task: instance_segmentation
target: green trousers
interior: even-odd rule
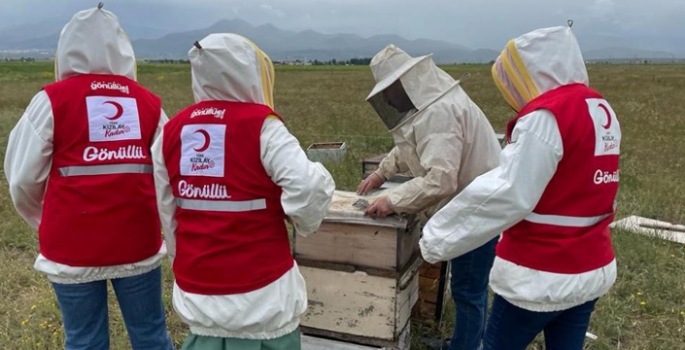
[[[301,350],[301,336],[299,326],[295,331],[279,338],[268,340],[238,339],[234,338],[224,338],[201,336],[196,335],[191,333],[186,339],[181,350]]]

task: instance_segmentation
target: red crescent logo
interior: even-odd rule
[[[105,118],[109,120],[114,121],[122,117],[124,111],[122,106],[118,103],[114,101],[106,101],[102,103],[105,104],[109,104],[113,106],[117,109],[117,111],[115,115],[110,117],[105,116]]]
[[[607,123],[604,125],[602,125],[603,128],[608,130],[611,126],[612,122],[611,114],[607,107],[603,104],[600,103],[598,106],[602,109],[603,109],[606,114],[607,118]]]
[[[204,138],[204,142],[201,148],[194,148],[195,151],[200,152],[200,153],[205,151],[209,148],[210,144],[210,136],[208,132],[204,130],[200,129],[193,132],[196,133],[200,133]]]

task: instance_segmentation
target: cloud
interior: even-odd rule
[[[275,8],[271,5],[267,4],[262,4],[258,7],[261,9],[278,17],[282,18],[286,16],[287,15],[283,12]]]
[[[599,35],[622,38],[630,45],[632,39],[647,35],[650,37],[635,45],[653,42],[664,50],[681,49],[675,38],[662,45],[658,38],[680,36],[685,32],[685,7],[682,0],[554,0],[522,0],[512,1],[490,0],[244,0],[111,0],[104,6],[117,14],[122,23],[147,26],[175,32],[204,28],[219,20],[239,18],[256,25],[270,23],[282,29],[300,31],[309,29],[325,33],[350,33],[367,37],[382,34],[397,34],[410,39],[423,38],[444,40],[475,48],[501,49],[508,39],[541,27],[564,25],[569,18],[575,20],[574,31],[584,34],[586,43],[590,43],[590,37]],[[75,11],[95,6],[94,0],[48,1],[44,0],[0,0],[0,28],[56,20],[66,23]],[[606,46],[606,39],[596,46]]]
[[[588,14],[589,17],[596,21],[602,21],[606,23],[617,24],[619,23],[619,21],[616,10],[616,6],[613,0],[595,0],[593,4],[590,6],[590,10]]]

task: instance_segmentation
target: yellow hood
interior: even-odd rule
[[[272,62],[266,54],[247,38],[234,34],[224,33],[222,34],[211,34],[197,43],[189,52],[192,74],[192,85],[195,101],[214,100],[255,103],[266,105],[274,109],[273,92],[275,74]]]
[[[544,93],[564,85],[578,83],[589,85],[588,75],[582,54],[577,41],[570,27],[551,27],[537,30],[523,35],[510,41],[497,59],[492,69],[493,77],[498,88],[506,100],[518,112],[532,100]]]
[[[128,37],[120,25],[117,17],[111,12],[98,8],[77,12],[61,31],[55,57],[55,80],[60,81],[78,74],[106,74],[126,76],[131,79],[136,80],[136,63],[133,48]]]

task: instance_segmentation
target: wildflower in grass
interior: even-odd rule
[[[31,310],[35,310],[37,308],[37,304],[36,306],[35,304],[31,306]]]
[[[644,294],[641,292],[637,292],[637,296],[641,296]]]
[[[645,306],[646,304],[646,302],[645,301],[641,301],[640,304],[641,306]]]
[[[22,326],[26,325],[29,321],[30,320],[27,319],[23,320],[21,324],[22,324]]]

